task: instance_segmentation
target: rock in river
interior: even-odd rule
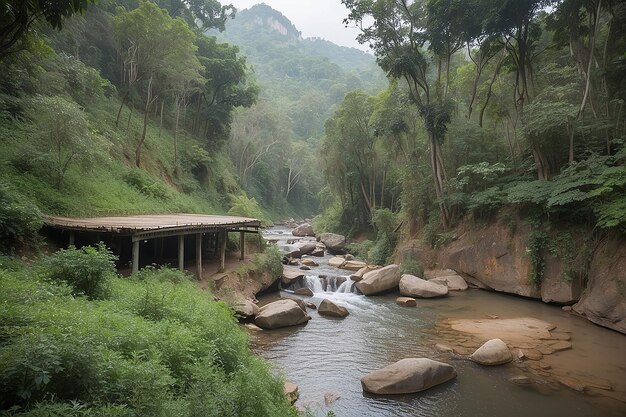
[[[281,279],[282,284],[287,286],[303,278],[305,274],[301,270],[287,266],[283,266],[283,271]]]
[[[468,283],[459,275],[455,274],[453,275],[439,276],[428,281],[435,283],[438,283],[447,286],[450,291],[464,291],[468,289]]]
[[[332,233],[324,233],[320,235],[320,242],[322,242],[331,253],[335,252],[339,253],[343,251],[346,241],[345,236]]]
[[[283,299],[268,304],[260,308],[259,312],[255,319],[255,324],[264,329],[272,329],[302,324],[307,322],[311,317],[304,311],[300,307],[294,300],[288,299]]]
[[[428,298],[444,296],[448,294],[448,288],[446,285],[431,281],[427,281],[418,277],[404,273],[401,278],[399,284],[400,293],[405,296],[413,297]]]
[[[234,309],[237,314],[241,317],[252,317],[259,313],[259,307],[250,300],[246,299],[244,300],[240,300],[234,304]]]
[[[506,344],[500,339],[492,339],[486,342],[471,355],[470,359],[475,362],[485,365],[501,365],[512,361],[512,355]]]
[[[385,267],[375,270],[369,272],[364,275],[362,280],[356,283],[355,286],[365,295],[372,295],[393,289],[398,286],[400,279],[400,273],[399,266],[395,264],[392,264]]]
[[[292,235],[300,237],[311,236],[315,236],[315,234],[312,227],[309,223],[303,223],[298,226],[292,231]]]
[[[327,299],[325,299],[318,305],[318,311],[320,315],[324,315],[333,317],[337,317],[341,318],[347,316],[349,313],[347,309],[341,306],[339,306]]]
[[[456,377],[456,371],[451,365],[425,358],[406,358],[384,368],[375,371],[363,377],[361,380],[363,390],[374,394],[407,394],[422,391],[447,381]]]
[[[409,307],[413,307],[416,306],[416,301],[414,298],[408,297],[397,297],[396,302],[396,304],[403,306]]]

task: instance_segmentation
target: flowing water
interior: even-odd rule
[[[356,293],[348,272],[328,266],[328,257],[313,259],[321,265],[308,271],[304,284],[313,290],[315,296],[302,298],[317,304],[325,297],[349,309],[350,315],[343,319],[322,317],[314,310],[308,310],[313,319],[303,326],[253,333],[255,351],[276,365],[286,378],[299,386],[300,398],[296,404],[317,416],[324,416],[331,410],[339,417],[392,416],[508,416],[566,416],[571,417],[626,416],[626,403],[604,397],[595,397],[570,390],[555,383],[523,386],[513,384],[507,379],[520,373],[515,364],[492,367],[484,367],[459,357],[441,354],[433,348],[439,337],[434,330],[435,324],[447,318],[483,318],[494,314],[501,318],[534,317],[558,325],[557,331],[571,332],[573,349],[546,356],[543,361],[560,370],[581,379],[603,380],[612,385],[614,395],[624,398],[626,391],[626,336],[597,326],[563,311],[559,308],[531,300],[478,290],[456,293],[446,298],[418,300],[418,307],[402,307],[395,304],[396,295],[366,297]],[[458,378],[418,394],[394,396],[376,396],[363,393],[359,379],[367,373],[407,357],[426,357],[451,363],[457,370]],[[290,231],[274,228],[265,232],[266,237],[274,240],[284,249],[288,249],[287,239],[291,238]],[[327,393],[338,395],[339,399],[327,405],[324,398]],[[275,300],[278,295],[260,298],[260,305]]]

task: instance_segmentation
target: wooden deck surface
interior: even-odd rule
[[[144,232],[165,229],[188,229],[215,227],[216,228],[259,227],[261,223],[257,219],[233,216],[193,214],[167,214],[163,215],[140,215],[113,217],[71,218],[52,216],[44,216],[44,223],[49,226],[64,229],[121,233]]]

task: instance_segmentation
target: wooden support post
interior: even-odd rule
[[[245,252],[245,233],[242,231],[240,231],[240,260],[244,260]]]
[[[197,235],[196,233],[196,261],[198,280],[202,279],[202,233],[198,233]]]
[[[74,231],[70,231],[69,234],[69,246],[75,246],[75,233]]]
[[[137,241],[133,241],[132,252],[132,273],[134,273],[138,272],[139,268],[139,252],[140,246],[139,248],[140,243],[139,240],[135,240]]]
[[[185,270],[184,269],[184,235],[179,235],[178,238],[178,269],[181,271]]]
[[[225,229],[220,231],[219,236],[220,234],[220,267],[218,272],[223,272],[225,269],[225,264],[226,244],[228,236],[227,232]]]

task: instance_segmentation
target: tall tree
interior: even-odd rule
[[[196,37],[187,24],[180,18],[174,19],[169,16],[166,10],[160,8],[154,3],[143,0],[138,8],[129,12],[123,12],[114,18],[114,26],[119,46],[119,52],[125,66],[129,60],[136,79],[142,79],[144,86],[144,103],[143,128],[135,150],[135,162],[138,167],[141,162],[141,149],[146,139],[148,119],[151,107],[156,101],[159,95],[159,90],[167,87],[169,81],[176,78],[181,79],[187,77],[197,78],[197,73],[199,66],[194,55],[195,47],[193,42]],[[191,70],[180,74],[176,73],[172,70],[180,67],[190,66]]]
[[[436,88],[430,76],[431,68],[444,58],[441,54],[446,54],[457,46],[445,33],[441,41],[444,46],[441,50],[437,49],[430,52],[426,49],[433,33],[428,31],[426,5],[424,1],[390,0],[342,0],[343,4],[351,11],[345,23],[354,23],[362,30],[357,39],[362,43],[369,43],[377,57],[379,63],[390,77],[404,80],[407,84],[412,102],[416,105],[429,137],[431,165],[436,194],[439,203],[442,224],[447,228],[449,221],[449,213],[444,199],[446,174],[441,149],[451,114],[451,103],[444,97],[442,89]]]
[[[81,12],[86,9],[88,5],[94,2],[94,0],[5,0],[0,3],[0,61],[14,50],[19,40],[23,38],[32,24],[39,19],[43,19],[55,28],[59,29],[62,27],[64,19],[76,13]]]

